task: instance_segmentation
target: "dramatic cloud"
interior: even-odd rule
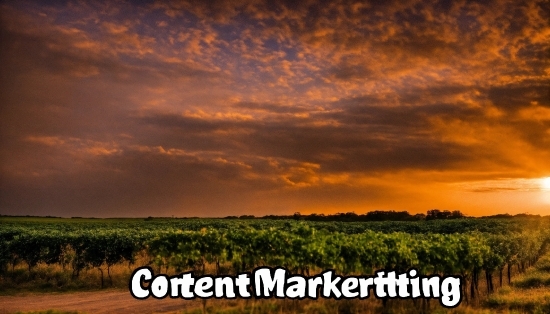
[[[68,1],[55,4],[27,1],[0,4],[0,62],[0,214],[76,216],[206,216],[286,214],[298,211],[323,213],[377,210],[408,210],[414,214],[434,208],[461,210],[471,215],[526,212],[548,214],[550,194],[539,182],[550,174],[550,11],[546,1],[274,1],[167,1],[136,4],[124,1]]]

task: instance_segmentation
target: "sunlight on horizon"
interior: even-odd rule
[[[506,178],[473,182],[464,182],[458,184],[463,191],[470,192],[481,195],[487,195],[483,198],[489,198],[488,194],[495,195],[490,198],[506,199],[510,198],[519,200],[527,198],[529,202],[539,204],[545,206],[550,203],[550,177],[540,177],[538,178]]]
[[[505,178],[493,180],[489,180],[473,182],[465,182],[458,184],[464,189],[473,192],[495,192],[518,191],[522,192],[531,191],[550,191],[550,177],[543,177],[541,178],[528,179],[526,178]]]

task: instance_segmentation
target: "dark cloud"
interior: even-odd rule
[[[531,106],[533,102],[546,107],[550,107],[550,80],[539,82],[522,82],[522,84],[512,84],[489,88],[487,92],[488,98],[498,107],[508,111],[516,111],[522,108]]]
[[[433,138],[431,133],[426,133],[431,127],[430,118],[435,116],[442,119],[479,120],[483,113],[480,108],[469,108],[460,104],[438,104],[410,107],[396,106],[392,107],[384,106],[358,105],[365,98],[348,100],[354,105],[343,106],[339,104],[343,109],[337,112],[317,113],[306,119],[294,117],[281,120],[273,119],[248,121],[214,120],[176,115],[156,115],[141,117],[142,121],[156,126],[166,136],[163,140],[156,137],[164,145],[171,145],[176,147],[180,144],[193,149],[206,149],[214,147],[222,151],[236,153],[243,150],[249,155],[301,160],[319,164],[322,171],[372,172],[395,171],[406,169],[441,170],[457,168],[481,158],[500,160],[504,164],[509,164],[504,159],[490,152],[483,152],[482,145],[468,145],[447,142]],[[326,119],[334,120],[338,125],[315,125],[315,121]],[[327,153],[338,155],[338,159],[326,160],[322,156]],[[225,134],[222,140],[215,135],[221,132]],[[260,105],[246,106],[256,108]]]
[[[0,213],[104,216],[209,215],[291,213],[295,211],[336,211],[397,208],[417,211],[444,206],[490,209],[500,200],[465,202],[464,191],[515,195],[518,201],[525,190],[511,180],[497,185],[470,183],[505,178],[536,178],[550,176],[550,148],[549,11],[545,1],[274,1],[175,1],[135,4],[123,2],[70,2],[48,5],[32,1],[0,4],[0,59],[3,65],[0,75]],[[546,203],[540,199],[529,205],[535,211]],[[454,184],[472,185],[458,190]]]
[[[294,105],[287,104],[287,105],[282,104],[270,103],[244,102],[239,102],[233,105],[235,108],[244,109],[248,109],[254,111],[258,111],[270,113],[280,114],[287,113],[291,114],[302,113],[306,113],[312,110],[312,108],[306,106]]]
[[[155,47],[155,38],[141,38],[137,36],[129,36],[136,42],[129,44],[135,46],[129,48],[132,53],[128,53],[121,47],[113,47],[115,42],[125,42],[129,38],[108,38],[112,43],[93,40],[84,32],[73,28],[51,27],[44,29],[39,25],[33,25],[28,28],[21,28],[21,24],[32,23],[19,16],[15,15],[5,22],[2,28],[3,58],[13,61],[8,63],[6,70],[16,75],[22,71],[43,71],[57,75],[68,75],[78,77],[88,77],[102,74],[106,76],[130,83],[146,82],[151,84],[160,79],[172,79],[191,78],[196,79],[220,76],[218,71],[202,67],[180,60],[175,60],[168,62],[157,56],[142,56],[136,57],[134,49],[140,49],[141,44]]]

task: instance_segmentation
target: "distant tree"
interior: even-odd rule
[[[465,217],[460,211],[456,210],[452,212],[448,210],[440,211],[442,210],[437,209],[427,210],[426,220],[447,219],[454,219],[461,218]]]
[[[507,218],[511,218],[515,217],[507,213],[505,214],[499,214],[487,216],[483,216],[480,218],[500,218],[505,219],[503,218],[509,219]]]
[[[421,213],[417,213],[419,214],[416,214],[413,216],[413,220],[424,220],[426,219],[426,215]]]
[[[451,216],[448,218],[455,219],[460,218],[464,218],[465,216],[460,211],[456,210],[454,211],[452,211]]]
[[[540,215],[537,215],[525,213],[522,213],[514,215],[514,217],[519,217],[526,218],[530,217],[531,218],[540,218]]]
[[[426,216],[426,220],[432,220],[439,219],[441,211],[437,209],[431,209],[433,210],[428,210]]]
[[[364,220],[369,221],[401,221],[414,220],[413,217],[415,217],[411,215],[406,211],[399,211],[401,212],[393,211],[373,211],[367,213]]]

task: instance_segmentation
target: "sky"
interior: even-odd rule
[[[0,1],[0,214],[102,217],[191,216],[207,217],[354,212],[360,214],[375,210],[395,210],[421,214],[431,209],[459,210],[471,217],[504,213],[550,214],[550,5],[548,1],[344,1],[61,1],[22,1]]]

